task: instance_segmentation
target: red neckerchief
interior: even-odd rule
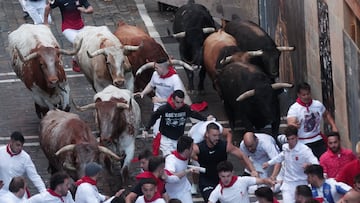
[[[167,102],[168,103],[169,103],[172,108],[175,109],[176,108],[172,97],[173,95],[172,94],[168,97]],[[182,106],[186,105],[185,104],[184,102]]]
[[[93,179],[88,176],[85,176],[81,178],[82,179],[77,180],[75,184],[78,186],[83,183],[88,183],[92,185],[95,185],[96,187],[96,180]]]
[[[161,198],[160,192],[159,194],[157,191],[151,199],[146,199],[144,194],[144,199],[145,203],[149,203],[153,202],[158,199]]]
[[[274,196],[273,198],[273,203],[280,203]]]
[[[174,66],[168,66],[168,73],[167,73],[164,75],[160,75],[160,78],[164,79],[170,77],[175,74],[177,74],[176,70],[172,67]]]
[[[9,143],[6,148],[7,153],[12,157],[17,155],[21,153],[21,151],[18,153],[13,153],[10,148]]]
[[[48,191],[50,195],[60,198],[61,201],[64,202],[64,200],[61,195],[58,194],[54,191],[50,189],[46,190]]]
[[[172,154],[177,158],[183,161],[186,161],[187,159],[187,158],[182,156],[178,151],[173,151]]]
[[[238,176],[232,176],[232,178],[229,184],[228,185],[224,185],[221,181],[220,179],[220,183],[221,189],[221,195],[222,193],[224,188],[226,188],[230,187],[235,183],[238,178]]]
[[[308,113],[309,111],[309,107],[310,105],[311,107],[312,101],[311,99],[309,103],[306,103],[302,102],[300,98],[298,98],[297,97],[296,102],[302,106],[306,107]]]

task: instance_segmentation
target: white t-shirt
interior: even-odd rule
[[[155,89],[155,96],[161,98],[167,98],[176,90],[180,90],[185,91],[184,85],[183,84],[178,74],[175,74],[167,78],[160,78],[159,74],[155,71],[154,70],[152,77],[150,81],[150,85]],[[158,107],[162,106],[165,103],[155,103],[154,105],[154,109],[152,110],[156,111]]]
[[[70,192],[68,191],[67,195],[62,197],[62,200],[58,197],[52,195],[47,191],[46,191],[39,194],[33,196],[29,199],[28,199],[26,203],[74,203],[74,201]]]
[[[266,169],[262,169],[262,164],[277,156],[279,154],[279,150],[273,137],[267,134],[259,133],[255,133],[255,135],[258,139],[258,144],[255,153],[253,153],[249,152],[245,145],[243,140],[240,144],[240,148],[243,152],[245,154],[249,157],[257,171],[260,172],[260,176],[263,178],[269,177],[272,174],[269,174],[271,170],[270,166]]]
[[[23,203],[27,200],[24,200],[20,198],[19,198],[12,193],[12,192],[9,191],[7,192],[2,195],[0,195],[0,202],[9,203]]]
[[[81,183],[77,188],[77,190],[75,196],[75,202],[78,203],[99,203],[104,201],[106,197],[98,192],[98,190],[96,186],[88,183]]]
[[[319,164],[318,160],[313,153],[311,149],[307,146],[299,142],[298,142],[293,149],[289,149],[289,144],[287,143],[282,146],[283,150],[280,154],[268,161],[269,165],[274,165],[275,163],[279,163],[284,161],[284,167],[283,165],[284,173],[284,181],[292,182],[295,181],[305,181],[307,180],[307,176],[304,172],[304,168],[305,164]]]
[[[224,188],[222,190],[222,187],[219,183],[211,193],[209,199],[210,202],[215,203],[219,200],[222,203],[233,203],[237,202],[242,203],[250,203],[249,197],[248,194],[248,187],[256,184],[256,178],[254,177],[243,177],[239,176],[235,183],[230,187]]]
[[[46,191],[45,185],[41,178],[38,174],[36,170],[35,166],[30,157],[23,149],[20,154],[12,156],[7,152],[7,146],[2,146],[0,149],[0,180],[2,180],[4,184],[1,190],[4,192],[8,191],[9,185],[13,177],[22,176],[28,175],[27,176],[32,182],[40,193]]]
[[[145,203],[144,195],[140,196],[136,199],[135,203]],[[160,199],[155,199],[157,200],[150,202],[153,203],[166,203],[164,199],[162,198],[158,198]]]
[[[290,107],[288,112],[287,117],[296,117],[297,121],[300,123],[300,127],[298,131],[299,141],[305,144],[314,142],[322,139],[323,138],[319,135],[321,126],[320,126],[323,114],[327,110],[321,102],[317,100],[313,100],[311,105],[308,108],[303,106],[296,102],[292,105]],[[314,137],[312,137],[316,135],[318,135],[319,136]],[[310,138],[308,139],[302,139],[304,138]]]
[[[187,180],[187,176],[183,176],[182,178],[178,179],[178,181],[176,181],[166,182],[165,186],[167,194],[168,194],[170,198],[176,198],[182,201],[183,202],[192,202],[191,193],[191,185],[188,179]],[[177,173],[178,172],[184,171],[187,167],[188,163],[188,160],[181,160],[177,158],[174,154],[171,154],[166,157],[165,162],[165,169],[171,172]]]
[[[200,121],[196,123],[196,124],[192,126],[188,133],[189,136],[193,138],[195,144],[197,144],[204,140],[204,137],[206,132],[206,128],[209,123],[214,123],[219,126],[220,132],[221,133],[223,132],[223,128],[221,124],[219,123],[214,119],[215,120],[207,121]]]

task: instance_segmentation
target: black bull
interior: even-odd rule
[[[196,65],[201,66],[203,62],[202,51],[203,42],[207,36],[211,33],[215,31],[215,24],[213,19],[209,12],[203,5],[191,3],[188,3],[179,8],[175,14],[173,26],[174,37],[178,40],[179,44],[179,49],[180,55],[182,60],[192,65]],[[188,80],[188,88],[190,91],[194,90],[194,85],[193,81],[194,77],[194,73],[191,71],[185,69],[187,74]],[[200,80],[198,90],[204,90],[203,81],[205,78],[205,70],[201,69],[199,74]]]
[[[272,135],[275,136],[278,134],[280,122],[280,113],[278,96],[285,87],[292,87],[292,84],[282,83],[272,83],[272,79],[256,66],[247,63],[237,62],[233,62],[220,69],[219,69],[216,81],[219,93],[224,101],[224,105],[230,124],[231,128],[235,128],[235,120],[241,120],[241,126],[245,128],[246,131],[254,131],[254,129],[260,129],[265,127],[266,125],[271,124]]]

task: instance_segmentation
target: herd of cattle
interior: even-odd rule
[[[150,80],[153,70],[153,62],[164,57],[170,58],[162,46],[141,29],[119,21],[117,30],[113,33],[105,26],[86,26],[76,37],[73,51],[62,50],[48,26],[25,24],[9,34],[9,48],[14,71],[32,93],[38,118],[42,118],[40,125],[40,144],[49,161],[51,172],[64,169],[76,180],[83,175],[85,163],[95,161],[104,164],[109,171],[115,173],[127,169],[134,154],[134,142],[140,126],[140,108],[133,97],[133,93],[142,90]],[[213,18],[204,6],[190,3],[178,9],[175,15],[173,27],[173,37],[178,38],[181,60],[172,59],[172,64],[183,66],[188,74],[188,90],[194,90],[193,79],[194,75],[193,66],[201,67],[200,74],[199,91],[204,90],[204,80],[206,72],[213,82],[213,86],[223,101],[231,127],[235,127],[235,120],[241,120],[244,127],[248,129],[261,128],[271,123],[273,134],[277,134],[280,122],[278,95],[283,88],[292,87],[291,84],[274,82],[279,73],[279,58],[281,51],[293,50],[293,47],[277,47],[272,39],[256,24],[238,19],[228,22],[222,28],[217,30]],[[70,108],[70,88],[66,78],[61,55],[75,55],[79,63],[81,70],[96,92],[93,103],[80,107],[74,103],[75,108],[81,111],[92,109],[95,111],[95,120],[100,133],[100,143],[96,140],[89,127],[75,114],[68,112]]]

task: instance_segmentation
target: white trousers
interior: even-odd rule
[[[174,140],[167,137],[163,135],[161,136],[160,145],[160,149],[162,152],[163,157],[164,157],[168,155],[172,153],[171,152],[176,150],[177,144],[177,140]]]
[[[27,11],[34,22],[34,24],[40,24],[44,23],[44,17],[46,2],[45,0],[41,0],[35,1],[25,0],[25,10]],[[50,24],[51,22],[51,17],[49,14],[48,21]]]
[[[83,30],[83,28],[78,30],[72,29],[65,29],[62,33],[65,37],[67,40],[73,44],[74,44],[75,38],[79,32]]]
[[[285,181],[284,179],[284,181],[280,189],[281,189],[283,198],[283,202],[286,203],[295,203],[295,191],[297,186],[300,185],[306,185],[308,184],[306,180],[300,181]]]

